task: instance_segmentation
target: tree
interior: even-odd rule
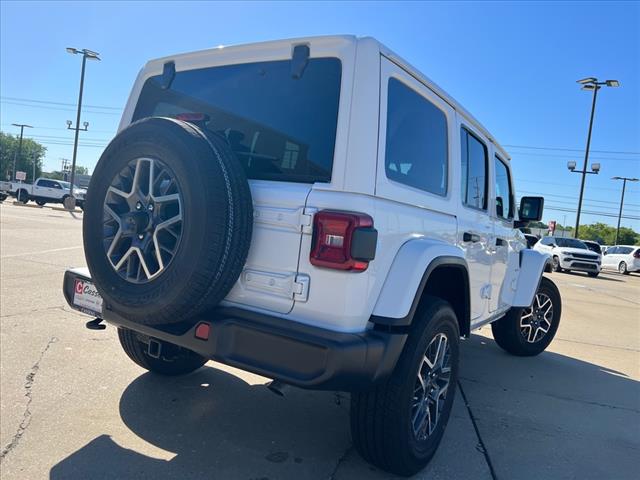
[[[52,179],[59,180],[65,180],[65,175],[67,176],[66,181],[70,181],[71,176],[70,171],[54,171],[45,173],[42,175]],[[76,175],[88,175],[88,168],[83,166],[76,165]],[[76,180],[76,186],[78,183]]]
[[[34,158],[36,163],[36,170],[35,174],[36,178],[41,176],[44,156],[47,148],[32,139],[27,138],[23,138],[21,153],[19,158],[16,158],[16,171],[24,171],[27,175],[27,181],[33,181],[33,164]],[[19,142],[19,135],[14,136],[0,131],[0,176],[3,180],[9,178],[13,181],[13,162],[18,150]]]
[[[592,240],[605,245],[615,245],[616,228],[600,222],[589,225],[580,225],[580,238],[586,240]],[[619,233],[618,244],[623,244],[634,245],[640,242],[640,235],[633,230],[627,227],[621,227]]]

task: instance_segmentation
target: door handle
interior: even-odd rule
[[[497,237],[496,240],[496,246],[504,246],[506,245],[506,241],[503,239],[499,237]]]
[[[470,242],[475,243],[480,241],[480,237],[479,235],[468,232],[464,232],[463,235],[463,241],[466,242]]]

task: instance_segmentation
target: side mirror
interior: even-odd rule
[[[518,227],[523,226],[532,221],[540,221],[542,218],[544,203],[544,197],[530,197],[526,196],[521,198],[519,208],[518,215],[519,219],[515,226]]]

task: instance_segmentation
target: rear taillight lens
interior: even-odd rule
[[[314,219],[313,241],[310,256],[310,263],[315,266],[350,271],[363,271],[367,269],[370,260],[374,259],[377,240],[377,232],[373,227],[373,219],[368,215],[359,213],[323,210],[315,214]]]

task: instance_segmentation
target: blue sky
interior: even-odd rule
[[[584,211],[617,215],[622,183],[610,180],[612,176],[640,176],[640,4],[631,2],[495,2],[427,3],[411,2],[297,3],[81,2],[1,2],[0,7],[0,127],[4,132],[18,133],[11,123],[28,123],[37,127],[26,133],[48,146],[45,169],[60,169],[60,157],[71,158],[72,132],[66,130],[65,120],[74,119],[81,57],[67,54],[64,47],[71,46],[99,51],[103,60],[87,64],[83,119],[90,122],[89,131],[81,134],[78,163],[92,169],[105,145],[113,135],[133,81],[141,66],[150,58],[215,46],[308,35],[345,33],[375,36],[425,73],[474,114],[511,153],[518,194],[543,194],[546,198],[545,219],[574,224],[580,176],[566,171],[566,160],[582,162],[592,94],[580,90],[575,81],[588,76],[619,79],[623,87],[600,90],[592,142],[592,158],[603,166],[600,175],[588,175]],[[640,218],[640,183],[628,184],[624,215]],[[583,223],[602,221],[615,225],[616,217],[583,214]],[[640,230],[640,220],[623,219],[622,224]]]

